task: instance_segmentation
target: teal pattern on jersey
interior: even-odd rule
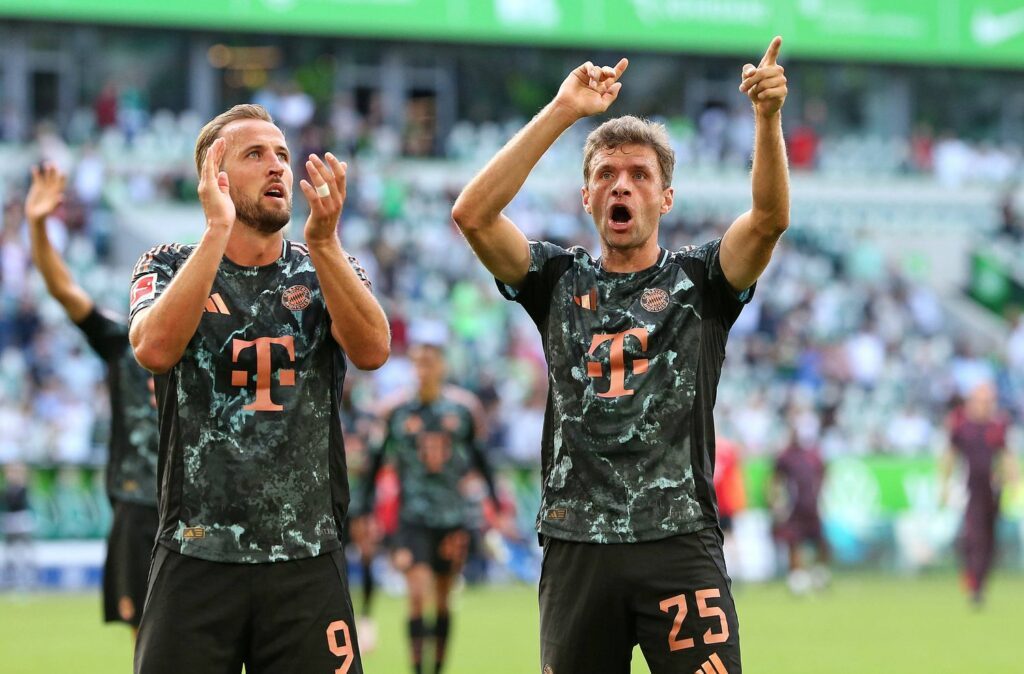
[[[114,500],[153,506],[157,505],[157,479],[158,439],[157,412],[151,401],[151,375],[137,363],[130,347],[127,324],[123,317],[113,318],[97,308],[78,324],[90,346],[106,363],[111,412],[110,439],[106,478],[108,496]]]
[[[480,404],[471,393],[452,386],[445,386],[440,397],[430,402],[422,402],[415,393],[398,401],[384,416],[385,432],[383,451],[392,456],[396,466],[400,485],[400,520],[405,523],[434,528],[449,528],[465,526],[468,514],[468,506],[459,485],[473,464],[473,452],[479,451],[476,445],[481,428],[478,421]]]
[[[199,326],[180,361],[169,372],[156,378],[161,417],[161,524],[159,542],[183,554],[214,561],[242,563],[276,562],[312,557],[338,549],[349,498],[339,407],[346,366],[343,352],[331,335],[331,322],[307,248],[285,240],[281,258],[263,267],[243,267],[223,258]],[[132,282],[132,319],[159,297],[195,247],[171,245],[155,248],[140,259]]]
[[[540,328],[549,368],[549,391],[542,448],[542,503],[537,523],[540,534],[566,540],[599,543],[625,543],[655,540],[716,525],[717,515],[712,480],[714,460],[714,428],[712,412],[729,329],[753,290],[738,295],[726,282],[718,258],[718,241],[672,253],[663,249],[655,266],[633,273],[608,273],[584,248],[565,249],[547,242],[531,242],[531,264],[525,283],[518,291],[499,283],[500,292],[523,305]]]

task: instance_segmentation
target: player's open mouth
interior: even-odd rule
[[[283,188],[284,187],[276,186],[272,187],[264,192],[264,196],[274,198],[281,199],[285,199],[285,192]]]
[[[613,230],[620,231],[625,231],[628,227],[632,220],[632,214],[627,206],[620,204],[616,204],[611,207],[609,214],[609,225]]]

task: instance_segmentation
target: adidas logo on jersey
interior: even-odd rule
[[[231,313],[224,302],[219,293],[213,293],[208,299],[204,306],[204,313],[214,313],[228,315]]]
[[[729,674],[722,661],[717,653],[713,653],[706,662],[702,664],[701,668],[695,671],[694,674]]]
[[[593,311],[597,311],[598,301],[598,293],[596,288],[592,288],[589,292],[583,295],[573,297],[574,303],[584,309]]]

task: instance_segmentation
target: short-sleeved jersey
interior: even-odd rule
[[[157,412],[151,401],[152,394],[150,388],[151,374],[137,363],[130,347],[127,323],[107,316],[95,307],[78,325],[90,346],[105,363],[111,410],[111,426],[106,478],[107,495],[114,500],[153,506],[157,505],[157,469],[158,437]]]
[[[281,257],[266,266],[247,267],[222,259],[198,328],[177,365],[156,378],[160,420],[160,543],[182,554],[214,561],[245,563],[271,562],[313,557],[338,549],[349,498],[339,405],[346,365],[343,352],[331,335],[331,321],[307,247],[285,240]],[[160,296],[192,252],[195,246],[167,245],[152,249],[136,264],[131,293],[131,320]]]
[[[950,440],[955,452],[962,456],[967,466],[968,477],[967,482],[969,492],[973,495],[977,494],[981,495],[990,494],[993,489],[996,458],[1006,449],[1010,423],[1007,415],[998,413],[988,420],[973,420],[961,409],[953,413],[949,420]]]
[[[477,443],[482,429],[478,419],[480,405],[471,393],[455,387],[446,385],[438,399],[424,403],[415,392],[400,397],[384,416],[384,435],[382,451],[392,456],[396,465],[400,487],[400,522],[435,528],[448,528],[464,526],[467,518],[467,504],[460,490],[460,483],[472,466],[474,455],[480,451]]]
[[[718,523],[712,478],[715,461],[713,411],[728,332],[753,290],[738,294],[726,282],[719,260],[719,239],[702,246],[673,252],[663,250],[653,267],[633,273],[609,273],[581,247],[567,250],[547,242],[530,242],[530,271],[518,292],[498,282],[503,295],[522,304],[540,330],[549,370],[549,389],[542,444],[542,501],[537,530],[544,536],[573,541],[604,543],[649,541],[696,531]]]

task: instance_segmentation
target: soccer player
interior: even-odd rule
[[[827,569],[830,559],[830,550],[823,530],[819,507],[819,501],[825,475],[825,466],[817,446],[806,438],[801,438],[798,430],[792,429],[788,445],[775,460],[769,495],[776,518],[774,535],[786,545],[788,553],[788,587],[793,594],[803,594],[813,589],[820,589],[828,583],[829,575]],[[808,569],[802,549],[803,544],[813,545],[816,551],[815,566]]]
[[[963,579],[971,602],[978,607],[983,603],[986,582],[994,561],[996,545],[996,530],[1002,486],[1015,484],[1018,478],[1018,468],[1014,457],[1006,444],[1010,423],[1009,415],[999,409],[995,387],[988,383],[975,386],[962,406],[951,414],[948,422],[949,446],[940,461],[940,501],[944,504],[947,500],[950,478],[958,456],[966,463],[968,500],[958,541],[963,569]]]
[[[424,673],[424,644],[431,633],[434,641],[434,674],[440,674],[443,668],[451,626],[449,595],[466,558],[470,536],[467,526],[467,504],[459,485],[473,466],[483,476],[496,508],[498,503],[492,473],[480,446],[485,430],[482,421],[482,405],[472,393],[445,383],[446,370],[443,346],[420,342],[409,349],[418,380],[417,389],[399,395],[382,414],[383,440],[375,449],[367,479],[362,512],[372,512],[374,480],[387,453],[393,454],[396,461],[400,487],[400,526],[394,558],[396,566],[406,577],[409,602],[408,631],[413,672]],[[434,626],[429,630],[424,619],[426,598],[432,589],[435,603]]]
[[[105,488],[113,506],[113,520],[108,539],[103,579],[104,618],[106,622],[125,622],[137,631],[145,599],[146,583],[157,531],[157,413],[152,401],[152,377],[136,361],[129,346],[127,320],[110,316],[98,308],[93,300],[76,281],[48,238],[46,220],[62,203],[66,178],[55,166],[47,164],[32,169],[32,182],[25,203],[33,262],[45,281],[48,292],[60,303],[70,320],[84,333],[89,344],[106,365],[111,409],[111,429]]]
[[[712,478],[715,461],[713,407],[729,329],[748,300],[789,220],[788,178],[780,112],[787,93],[785,74],[776,62],[782,38],[775,38],[758,66],[744,65],[740,89],[752,100],[756,124],[752,177],[753,206],[734,221],[722,239],[672,252],[659,246],[659,220],[673,208],[673,153],[664,127],[629,116],[608,120],[589,135],[584,149],[582,203],[600,235],[600,258],[577,246],[567,250],[548,242],[532,242],[502,213],[546,150],[564,130],[582,118],[603,113],[617,97],[628,62],[624,58],[613,68],[584,63],[569,74],[554,98],[470,182],[454,204],[453,218],[482,262],[494,275],[503,294],[524,307],[540,329],[549,368],[549,390],[542,447],[543,494],[538,526],[544,548],[540,595],[542,667],[557,674],[629,672],[633,644],[639,643],[652,672],[740,673],[739,628],[723,559]]]
[[[131,289],[130,337],[137,360],[155,374],[160,418],[160,526],[136,652],[135,672],[145,674],[165,672],[260,672],[362,672],[341,539],[349,498],[339,407],[347,359],[362,370],[380,367],[390,354],[388,322],[357,263],[342,248],[336,232],[346,193],[346,166],[329,153],[323,158],[309,154],[300,186],[310,206],[303,245],[283,238],[281,230],[291,217],[292,172],[286,138],[263,107],[240,104],[214,118],[201,131],[196,143],[199,195],[207,225],[197,245],[160,245],[142,256],[135,269]]]

